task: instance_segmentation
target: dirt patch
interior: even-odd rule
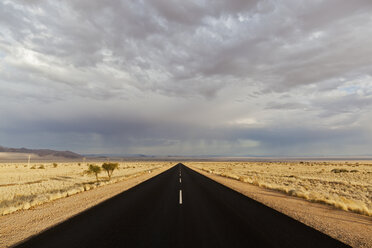
[[[354,247],[364,247],[362,248],[372,247],[372,218],[351,212],[342,211],[326,205],[306,201],[302,199],[284,194],[279,192],[263,188],[236,180],[212,174],[194,167],[188,166],[192,169],[214,180],[247,196],[289,216],[328,235]]]
[[[29,237],[37,234],[49,228],[70,218],[75,215],[104,201],[140,183],[148,179],[157,175],[170,168],[168,165],[143,175],[113,184],[111,184],[65,198],[63,198],[37,206],[28,210],[22,210],[8,215],[0,216],[0,247],[9,247]]]

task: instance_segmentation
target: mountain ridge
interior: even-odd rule
[[[44,157],[49,155],[51,156],[67,158],[82,158],[83,156],[79,154],[75,153],[71,151],[59,151],[48,149],[30,149],[22,147],[23,148],[11,148],[0,146],[0,152],[20,153],[31,153],[39,155],[40,157]]]

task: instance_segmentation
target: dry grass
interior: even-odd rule
[[[196,162],[188,163],[188,165],[201,169],[207,172],[234,179],[261,187],[276,190],[314,202],[324,203],[346,211],[350,211],[369,216],[372,216],[372,162],[367,162],[362,162]]]
[[[145,173],[150,173],[154,170],[161,167],[174,165],[170,162],[132,162],[120,163],[119,169],[114,171],[112,178],[109,182],[106,174],[103,173],[99,175],[100,182],[96,183],[96,178],[83,172],[88,169],[85,164],[80,166],[78,162],[60,163],[56,164],[52,163],[33,163],[28,166],[27,163],[6,163],[0,164],[0,215],[8,214],[21,209],[28,209],[34,206],[60,198],[65,197],[94,188],[104,185],[113,183],[131,178],[136,177]],[[96,163],[98,166],[102,163]]]

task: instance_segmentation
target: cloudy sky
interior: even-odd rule
[[[11,147],[66,149],[82,153],[107,153],[169,155],[261,155],[284,156],[358,155],[372,154],[372,2],[368,0],[284,0],[187,0],[114,0],[110,1],[86,0],[45,1],[40,0],[1,0],[0,5],[0,145]]]

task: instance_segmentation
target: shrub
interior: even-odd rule
[[[59,165],[57,163],[53,163],[53,167],[55,168]]]
[[[348,170],[344,169],[332,169],[331,172],[335,173],[339,173],[350,172]]]
[[[85,172],[88,174],[93,174],[97,177],[96,178],[98,184],[98,175],[102,170],[100,169],[102,168],[98,166],[93,164],[89,164],[88,166],[89,166],[87,171]]]
[[[45,169],[44,165],[41,165],[37,168],[40,169]]]
[[[119,166],[119,164],[117,163],[103,163],[102,166],[102,168],[106,171],[109,178],[109,180],[110,180],[114,170],[118,168]]]

